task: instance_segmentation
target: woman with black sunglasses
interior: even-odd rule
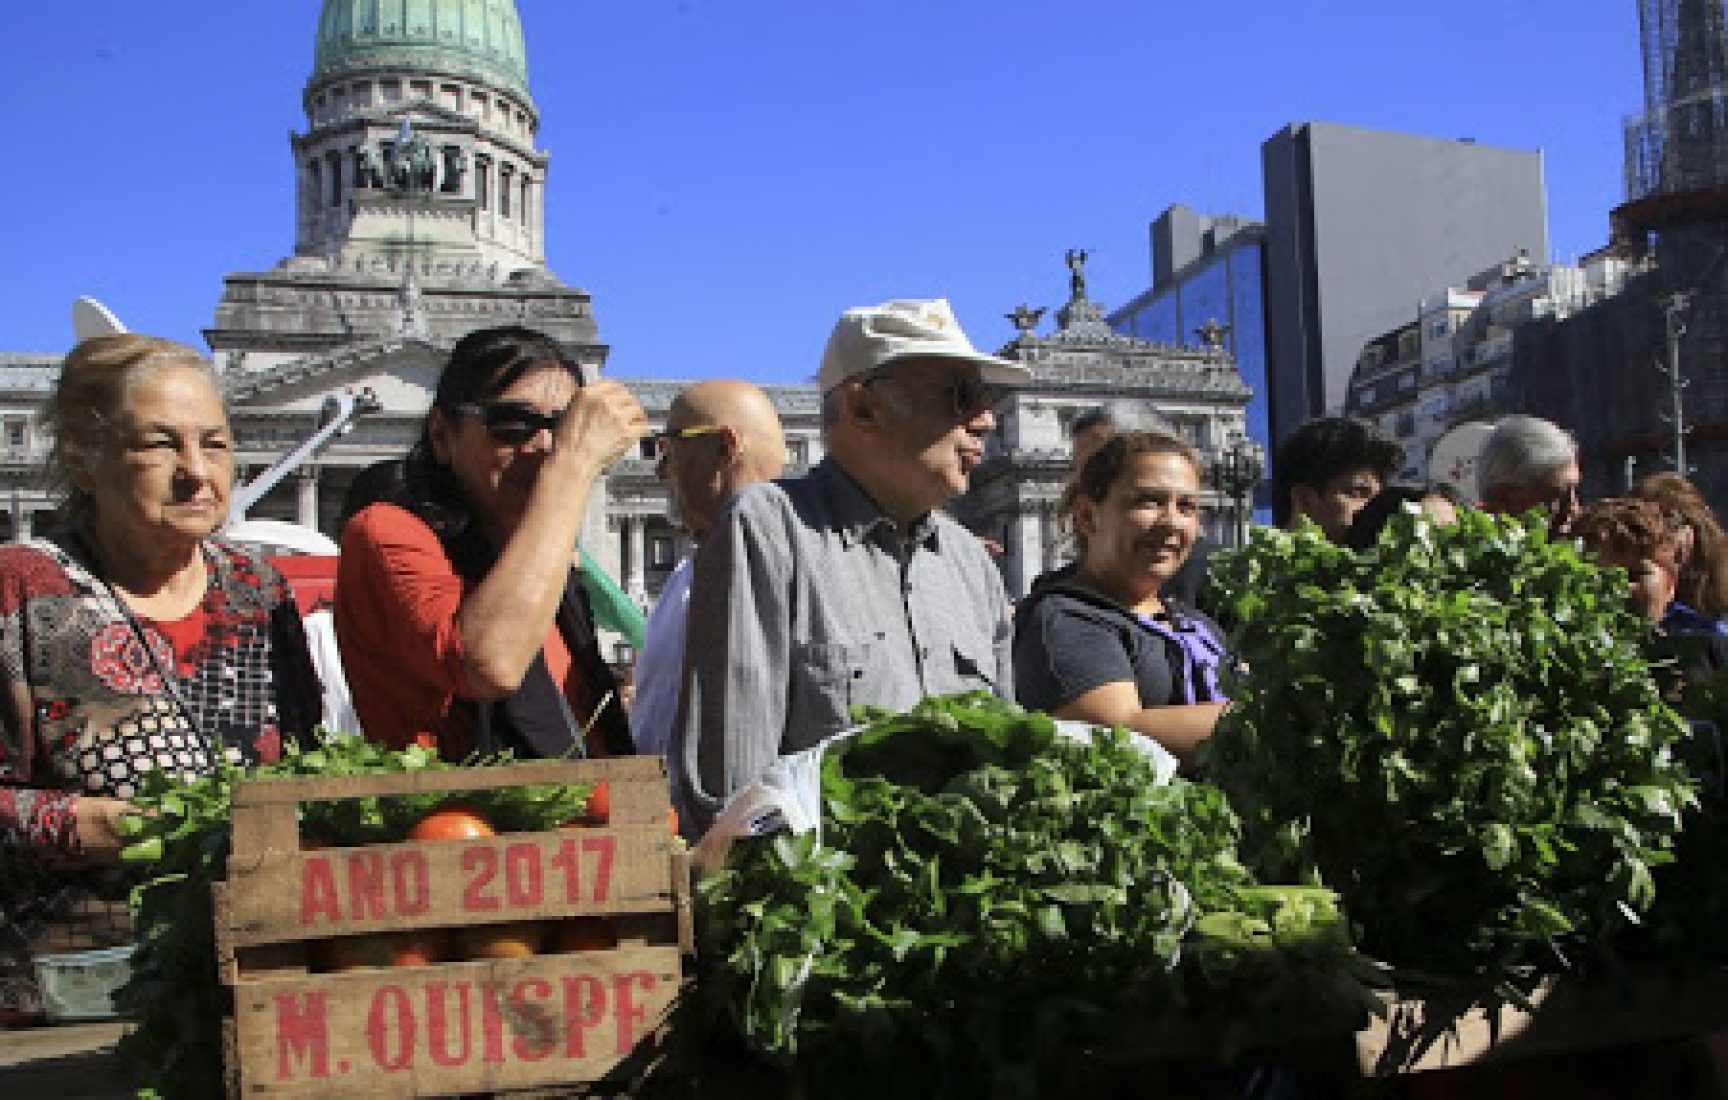
[[[573,569],[586,502],[597,480],[647,432],[643,409],[623,386],[606,380],[585,387],[579,367],[549,337],[521,327],[476,331],[458,342],[441,377],[420,438],[404,462],[404,477],[388,498],[355,512],[344,529],[333,617],[354,702],[367,738],[394,747],[427,743],[450,761],[507,749],[520,758],[629,753],[629,731],[613,677],[597,646],[591,612]]]

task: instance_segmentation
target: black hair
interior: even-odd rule
[[[405,460],[400,458],[381,461],[364,468],[355,475],[344,494],[337,522],[338,534],[345,527],[349,519],[369,505],[380,502],[407,504]]]
[[[456,416],[459,406],[484,403],[532,371],[551,368],[567,370],[579,386],[585,383],[580,367],[551,337],[521,326],[504,326],[473,331],[457,342],[439,378],[431,407],[447,417]],[[444,539],[463,533],[473,519],[472,507],[452,470],[437,460],[430,443],[430,409],[418,440],[403,462],[399,502],[422,518]]]
[[[1423,501],[1437,498],[1445,500],[1456,508],[1463,505],[1462,497],[1450,483],[1436,482],[1426,486],[1388,485],[1359,509],[1343,540],[1344,545],[1358,551],[1369,549],[1378,541],[1379,536],[1392,517],[1402,512],[1406,504],[1420,505]]]
[[[1096,426],[1105,425],[1114,428],[1116,424],[1114,415],[1108,406],[1098,405],[1087,408],[1075,415],[1071,423],[1071,434],[1076,436]]]
[[[1290,494],[1294,486],[1303,485],[1318,489],[1338,475],[1357,468],[1369,468],[1383,481],[1399,468],[1403,460],[1403,448],[1370,424],[1346,417],[1328,417],[1306,422],[1277,448],[1273,468],[1274,482],[1273,505],[1275,522],[1281,526],[1289,521],[1291,511]]]

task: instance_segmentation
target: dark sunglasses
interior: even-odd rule
[[[941,385],[937,391],[947,398],[947,411],[956,417],[969,419],[979,413],[993,408],[1001,396],[1001,389],[976,378],[963,377],[953,379]],[[889,373],[875,373],[863,379],[862,385],[869,385],[898,377],[904,379],[905,375],[896,375]]]
[[[496,402],[487,404],[461,403],[451,406],[451,412],[461,415],[478,417],[493,440],[503,445],[518,446],[529,441],[541,430],[552,431],[563,417],[563,411],[556,413],[544,413],[531,406],[516,402]]]

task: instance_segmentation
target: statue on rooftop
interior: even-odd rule
[[[376,143],[366,141],[356,151],[356,188],[382,189],[386,184],[386,170],[383,157]]]
[[[1077,301],[1086,299],[1086,280],[1084,268],[1089,256],[1089,251],[1082,249],[1068,249],[1065,254],[1065,262],[1071,272],[1071,299]]]
[[[1031,335],[1046,311],[1045,307],[1034,308],[1025,303],[1021,303],[1010,313],[1006,315],[1022,337]]]

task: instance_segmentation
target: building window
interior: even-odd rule
[[[807,441],[801,438],[792,438],[787,440],[787,455],[789,463],[796,466],[806,464],[808,460],[808,448]]]
[[[521,181],[521,190],[519,212],[519,217],[525,225],[529,222],[529,204],[530,180],[525,174]]]
[[[330,187],[330,205],[334,207],[340,206],[342,199],[342,186],[340,153],[331,150],[326,156]]]
[[[27,425],[25,421],[20,419],[8,419],[5,423],[6,443],[9,448],[23,448],[26,443],[26,431]]]
[[[499,212],[502,217],[509,218],[511,214],[511,196],[513,177],[513,166],[504,163],[500,168],[500,177],[498,190],[499,198]]]
[[[675,548],[674,541],[671,537],[663,535],[656,535],[651,538],[649,544],[649,568],[657,570],[670,570],[675,564]]]
[[[1432,322],[1430,330],[1430,335],[1434,337],[1443,337],[1447,335],[1450,328],[1450,324],[1447,318],[1443,317]]]
[[[314,205],[322,198],[323,190],[322,163],[315,157],[308,163],[309,177],[309,192],[312,197]]]
[[[492,163],[489,158],[477,156],[475,166],[476,196],[479,209],[483,211],[490,210],[490,188]]]

